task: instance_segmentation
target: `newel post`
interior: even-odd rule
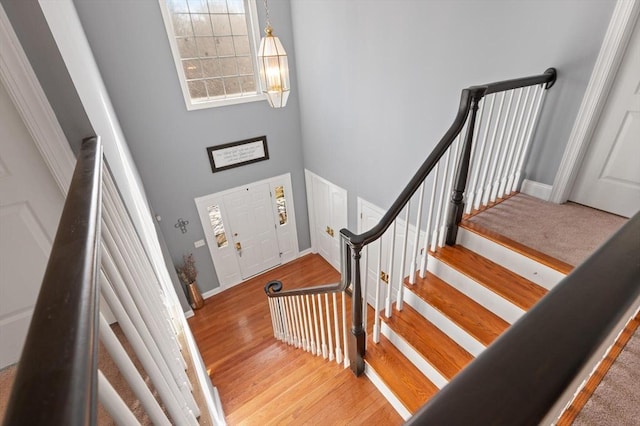
[[[483,98],[483,93],[472,93],[472,101],[470,117],[465,137],[463,149],[458,164],[454,180],[454,184],[451,195],[449,213],[447,220],[446,235],[446,244],[451,246],[456,244],[458,225],[461,221],[465,206],[464,197],[471,158],[471,150],[473,142],[473,137],[479,101]]]
[[[357,377],[364,373],[364,361],[366,336],[366,332],[363,323],[363,307],[362,300],[361,279],[360,262],[362,246],[350,246],[351,256],[351,273],[352,295],[352,326],[350,331],[349,354],[350,365],[352,370]]]

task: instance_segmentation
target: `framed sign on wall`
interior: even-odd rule
[[[254,138],[210,147],[208,147],[207,151],[213,174],[214,173],[241,166],[269,159],[266,135]]]

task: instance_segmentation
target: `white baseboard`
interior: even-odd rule
[[[543,200],[548,202],[551,198],[552,186],[547,184],[542,183],[525,179],[522,183],[521,187],[520,192]]]
[[[311,247],[307,249],[303,250],[299,252],[298,257],[299,258],[309,254],[315,253],[314,252]]]
[[[213,289],[203,293],[202,296],[205,300],[206,299],[220,293],[224,290],[221,286],[220,286]]]
[[[190,309],[189,310],[184,312],[184,315],[187,319],[195,316],[194,310]]]

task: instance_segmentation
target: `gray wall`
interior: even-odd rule
[[[552,183],[587,84],[614,6],[615,1],[548,1],[474,0],[470,1],[364,0],[340,1],[300,0],[291,2],[296,49],[305,167],[347,189],[349,193],[350,227],[355,228],[355,195],[387,208],[450,125],[456,112],[461,89],[471,85],[541,73],[551,65],[559,70],[559,80],[549,94],[527,170],[527,178],[548,184]]]
[[[142,180],[152,208],[162,219],[159,225],[174,262],[181,262],[183,254],[193,252],[199,272],[198,283],[203,292],[219,287],[207,246],[194,248],[194,241],[205,238],[197,213],[194,198],[291,171],[300,250],[309,248],[310,241],[304,182],[301,136],[295,66],[291,69],[292,93],[285,109],[271,109],[266,101],[192,111],[186,109],[157,0],[132,1],[74,0],[77,10]],[[267,135],[270,160],[213,174],[207,156],[206,147],[261,135]],[[295,57],[288,0],[270,2],[271,22],[290,56]],[[179,217],[188,220],[188,232],[184,234],[174,227]]]

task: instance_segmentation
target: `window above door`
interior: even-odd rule
[[[185,102],[188,110],[192,110],[261,100],[265,99],[260,89],[256,63],[256,52],[259,32],[255,0],[159,0],[160,5]]]

